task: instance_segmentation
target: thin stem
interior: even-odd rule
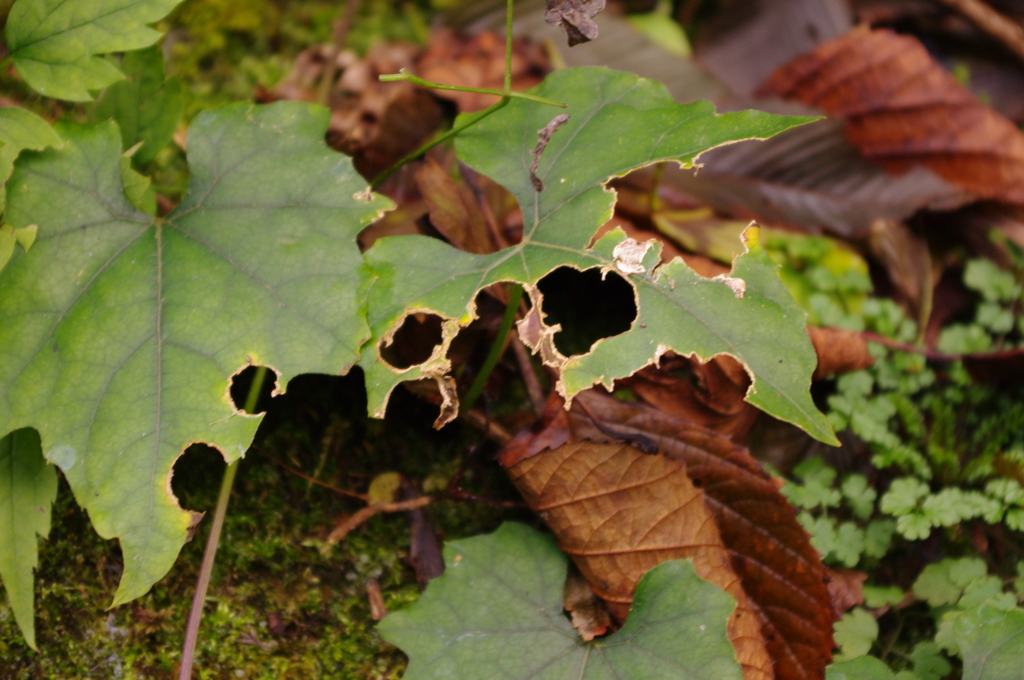
[[[414,75],[403,68],[396,74],[387,74],[379,76],[380,82],[392,82],[407,81],[431,89],[488,94],[500,97],[523,99],[561,108],[566,108],[568,104],[540,97],[527,93],[508,90],[502,90],[443,84],[425,80]]]
[[[518,310],[519,304],[524,292],[523,287],[519,284],[515,284],[511,291],[509,302],[497,335],[486,359],[475,379],[461,406],[460,411],[467,412],[471,409],[482,392],[487,380],[504,351],[506,347],[506,340]]]
[[[9,54],[0,61],[0,72],[4,72],[13,60],[13,55]]]
[[[178,680],[190,680],[201,618],[206,597],[212,575],[212,571],[229,500],[239,461],[237,460],[226,466],[208,538],[203,557],[187,626]],[[267,370],[265,366],[258,366],[245,403],[245,412],[252,413],[255,409]]]
[[[340,21],[335,24],[332,37],[332,43],[329,49],[326,61],[317,92],[317,103],[328,107],[330,98],[330,92],[337,74],[337,59],[344,46],[347,35],[351,28],[359,0],[347,0],[345,11]]]
[[[513,41],[513,0],[507,0],[506,22],[505,53],[504,91],[507,93],[512,93],[512,77],[511,73]]]
[[[375,188],[404,165],[422,155],[435,146],[448,140],[492,113],[507,105],[508,99],[504,98],[495,104],[475,114],[469,114],[462,124],[456,126],[423,145],[416,150],[401,159],[379,175],[371,182],[370,187]]]

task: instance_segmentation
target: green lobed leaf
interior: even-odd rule
[[[64,143],[47,122],[32,112],[16,107],[0,107],[0,214],[5,210],[6,182],[9,178],[16,158],[24,149],[41,150],[49,146],[60,148]],[[0,270],[6,261],[0,259]]]
[[[806,316],[778,278],[777,268],[752,235],[728,278],[704,279],[679,260],[659,266],[660,245],[652,241],[639,245],[617,229],[590,246],[591,237],[611,217],[616,194],[603,186],[612,178],[648,164],[671,160],[690,167],[701,152],[740,139],[765,138],[811,119],[748,111],[718,115],[708,102],[676,105],[662,84],[601,67],[555,71],[534,92],[569,103],[569,120],[554,133],[540,160],[537,175],[546,188],[536,192],[529,171],[539,131],[557,114],[554,108],[519,98],[458,136],[455,147],[461,159],[513,192],[526,219],[521,243],[491,255],[476,255],[460,251],[434,239],[409,235],[379,239],[365,257],[378,279],[371,288],[368,315],[373,335],[360,363],[366,373],[370,412],[382,416],[391,392],[399,382],[432,376],[443,386],[450,365],[445,355],[449,339],[475,317],[474,298],[482,288],[500,281],[525,283],[537,311],[541,302],[535,283],[555,268],[598,269],[623,275],[636,291],[637,315],[629,331],[596,343],[587,354],[566,358],[552,351],[543,358],[559,370],[558,390],[567,398],[598,383],[608,386],[652,362],[667,350],[708,359],[723,352],[743,361],[754,379],[746,400],[779,418],[796,424],[823,441],[837,442],[826,418],[815,408],[808,391],[816,357],[804,330]],[[443,342],[425,363],[402,371],[380,360],[379,346],[387,341],[408,313],[429,311],[443,318]],[[541,329],[539,342],[554,329]]]
[[[699,578],[689,560],[664,562],[648,572],[638,584],[632,608],[622,629],[610,636],[583,643],[561,609],[568,561],[551,536],[517,523],[504,523],[495,533],[449,543],[444,550],[446,567],[444,575],[430,582],[421,598],[407,610],[389,615],[379,625],[380,635],[403,650],[411,659],[403,680],[491,680],[495,678],[543,680],[592,680],[614,678],[622,680],[741,680],[742,672],[726,634],[726,622],[736,603],[727,593]]]
[[[957,615],[953,625],[954,636],[963,659],[963,680],[1024,680],[1024,610],[1017,608],[1008,611],[985,604]]]
[[[892,672],[883,662],[876,658],[867,656],[862,656],[849,660],[835,663],[826,668],[826,680],[894,680],[895,676]]]
[[[135,50],[153,45],[161,35],[146,25],[164,18],[181,0],[17,0],[9,13],[6,25],[7,47],[19,75],[34,89],[49,97],[74,101],[88,101],[92,99],[89,90],[99,90],[123,78],[123,74],[111,62],[95,56],[112,52]]]
[[[34,570],[38,563],[37,536],[47,537],[50,531],[51,507],[57,495],[57,478],[55,470],[43,458],[38,433],[30,428],[17,430],[0,439],[0,576],[17,623],[30,647],[36,649],[34,618]]]
[[[879,631],[877,620],[867,610],[859,606],[844,614],[842,619],[834,624],[836,644],[841,648],[841,652],[834,658],[838,661],[843,661],[866,655],[877,638]]]
[[[59,128],[68,141],[62,150],[25,154],[11,179],[8,218],[14,225],[38,221],[39,237],[29,254],[15,254],[0,281],[0,433],[27,426],[38,428],[47,459],[62,468],[76,496],[103,538],[120,538],[125,569],[114,603],[137,598],[168,571],[184,541],[191,519],[170,492],[169,478],[174,461],[192,441],[217,447],[229,462],[244,455],[260,419],[239,414],[229,397],[229,377],[253,362],[276,370],[279,390],[298,372],[344,373],[353,363],[368,333],[364,315],[365,275],[354,236],[389,204],[384,198],[372,198],[349,159],[329,149],[323,140],[329,117],[327,109],[289,101],[268,106],[235,105],[198,115],[189,131],[190,188],[182,204],[166,218],[156,219],[130,206],[121,183],[121,138],[114,123]]]
[[[125,150],[141,143],[141,147],[132,155],[132,161],[137,165],[145,164],[155,156],[172,138],[182,114],[184,102],[179,81],[175,78],[165,80],[163,52],[156,46],[126,53],[121,64],[127,78],[108,87],[97,99],[93,113],[95,120],[113,119],[117,122]]]

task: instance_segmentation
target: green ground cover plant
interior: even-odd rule
[[[1018,424],[1024,421],[1015,393],[975,385],[962,363],[935,370],[921,353],[876,344],[874,366],[840,377],[824,399],[810,391],[817,355],[806,333],[807,320],[880,335],[898,345],[913,342],[918,331],[892,301],[871,297],[866,270],[825,238],[762,238],[750,227],[730,272],[708,279],[679,259],[662,262],[660,242],[636,240],[619,228],[593,239],[616,208],[610,180],[664,162],[692,169],[702,153],[727,143],[772,137],[815,119],[753,111],[718,113],[706,102],[678,105],[662,84],[601,66],[558,70],[526,93],[512,90],[512,2],[508,3],[504,89],[441,86],[404,71],[380,79],[495,95],[495,105],[457,118],[451,128],[376,178],[361,177],[351,159],[326,146],[330,110],[305,102],[235,103],[194,113],[187,128],[187,154],[148,176],[194,103],[178,78],[167,78],[154,24],[176,8],[173,0],[16,0],[5,23],[6,58],[25,86],[50,99],[87,103],[53,124],[23,108],[0,107],[0,572],[13,620],[29,649],[37,649],[36,594],[41,586],[77,598],[56,565],[39,562],[38,540],[49,535],[53,508],[117,546],[89,539],[119,567],[96,563],[102,583],[84,579],[89,598],[115,587],[109,606],[131,609],[131,627],[159,631],[184,623],[182,581],[160,590],[201,519],[188,501],[189,470],[221,472],[204,454],[227,464],[182,656],[119,658],[108,671],[189,676],[221,524],[236,532],[261,530],[224,517],[240,459],[286,452],[256,433],[272,399],[286,399],[307,373],[345,377],[350,404],[321,434],[357,449],[369,438],[343,433],[351,423],[414,411],[411,427],[363,426],[394,448],[389,466],[451,495],[456,455],[417,456],[415,428],[425,429],[422,408],[400,403],[399,383],[426,383],[440,409],[435,428],[469,416],[494,373],[518,314],[518,335],[541,362],[563,418],[577,396],[597,386],[607,389],[668,355],[733,358],[751,380],[744,401],[826,445],[839,444],[836,431],[851,430],[871,451],[871,470],[842,471],[816,457],[795,466],[783,491],[825,564],[878,571],[861,604],[835,624],[836,657],[819,649],[810,677],[918,680],[1012,678],[1024,649],[1024,617],[1011,556],[994,565],[969,556],[969,527],[978,522],[1015,532],[1024,529],[1024,488],[1000,470],[1024,457]],[[284,549],[334,508],[310,484],[288,487],[286,497],[312,511],[305,520],[281,501],[274,513],[284,526],[250,549],[222,557],[248,608],[216,607],[210,618],[267,651],[252,625],[257,610],[289,607],[319,644],[293,642],[319,659],[308,667],[279,662],[275,677],[398,672],[402,658],[371,631],[355,580],[382,579],[392,608],[378,632],[410,658],[404,677],[771,678],[730,632],[744,604],[706,579],[697,558],[664,560],[639,578],[629,614],[604,635],[582,639],[562,608],[569,559],[553,536],[508,518],[540,525],[525,509],[475,513],[445,506],[438,521],[493,533],[448,544],[445,570],[418,599],[384,527],[375,540],[353,539],[345,580],[330,572],[335,539],[303,545],[310,554],[296,557]],[[449,139],[461,164],[507,188],[524,215],[522,240],[491,253],[472,253],[427,235],[387,236],[361,252],[358,234],[396,205],[373,189],[399,167]],[[595,271],[630,288],[635,312],[626,329],[568,357],[554,340],[561,327],[545,317],[541,280],[563,269]],[[973,323],[946,328],[938,347],[950,355],[1019,346],[1022,260],[1011,273],[985,260],[971,260],[963,279],[980,297]],[[484,290],[506,307],[483,363],[458,365],[453,343],[480,318]],[[404,367],[387,358],[401,328],[418,315],[439,319],[439,338],[425,358]],[[911,585],[884,573],[893,554],[928,539],[956,556],[923,567]],[[609,431],[583,406],[600,431],[643,454],[660,454],[646,436]],[[84,656],[97,663],[125,622],[111,612],[104,637]],[[212,659],[217,646],[198,642],[209,667],[240,670],[246,659]],[[244,493],[258,496],[279,470],[272,466],[247,480]],[[246,579],[259,572],[286,595],[260,594]],[[499,469],[473,479],[514,496]],[[462,433],[430,442],[445,453],[468,446]],[[191,478],[210,501],[215,485]],[[913,617],[912,635],[901,637],[903,621]],[[12,658],[27,649],[4,642]],[[180,199],[162,208],[157,195]]]

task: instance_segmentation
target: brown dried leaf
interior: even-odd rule
[[[415,172],[416,181],[429,209],[430,220],[434,227],[454,245],[467,252],[482,254],[494,252],[498,249],[489,234],[485,218],[479,204],[470,189],[464,184],[457,184],[440,165],[428,158]]]
[[[701,555],[704,560],[717,559],[719,549],[695,528],[695,517],[712,518],[747,598],[740,604],[756,613],[774,668],[774,676],[781,680],[821,678],[831,657],[833,612],[826,584],[826,572],[792,508],[760,465],[728,438],[661,413],[646,405],[621,402],[591,390],[578,396],[568,414],[552,403],[536,432],[522,433],[498,456],[532,507],[540,509],[563,547],[577,558],[587,557],[590,567],[581,569],[600,596],[619,598],[630,582],[635,584],[651,561],[673,559],[673,551]],[[599,429],[576,402],[581,402],[609,428],[626,435],[641,435],[656,444],[661,455],[642,455]],[[699,544],[686,543],[686,528],[700,535]],[[591,442],[612,443],[596,450]],[[610,474],[622,466],[622,475]],[[559,447],[542,453],[545,446]]]
[[[868,574],[864,572],[841,568],[833,568],[828,570],[830,580],[828,584],[828,590],[832,601],[832,605],[838,617],[854,606],[864,604],[863,584],[868,579]]]
[[[776,71],[761,87],[760,93],[798,99],[843,119],[845,136],[865,157],[875,160],[893,174],[900,175],[921,164],[954,185],[982,197],[1024,205],[1024,136],[1010,121],[976,99],[930,56],[917,39],[884,30],[857,29],[796,59]]]
[[[606,0],[547,0],[546,7],[545,22],[553,26],[560,26],[565,34],[570,47],[596,39],[599,32],[597,24],[592,19],[605,8]]]
[[[750,378],[741,364],[731,357],[721,356],[704,363],[692,357],[683,357],[670,352],[664,355],[657,366],[650,366],[621,381],[616,385],[629,388],[646,403],[669,415],[731,437],[737,441],[742,441],[761,411],[743,400],[750,386]]]
[[[548,124],[538,131],[538,141],[536,145],[529,153],[534,157],[529,169],[531,181],[536,191],[540,192],[544,190],[544,183],[536,174],[542,155],[552,136],[564,123],[568,121],[570,116],[567,114],[559,114],[552,119]]]
[[[563,609],[570,614],[572,623],[584,641],[589,641],[606,633],[612,626],[611,618],[607,608],[603,601],[596,595],[578,569],[570,567],[563,593]]]
[[[739,581],[730,565],[730,558],[700,490],[688,479],[685,463],[660,455],[645,455],[629,445],[577,442],[525,459],[508,472],[528,503],[554,529],[560,547],[570,555],[597,595],[606,601],[614,618],[624,620],[636,586],[643,574],[663,561],[690,557],[699,575],[730,593],[739,603],[728,624],[728,632],[747,679],[774,677],[757,618]]]
[[[818,364],[811,380],[817,380],[870,367],[874,362],[874,358],[870,353],[866,342],[861,334],[842,329],[823,327],[808,327],[807,331],[818,357]]]

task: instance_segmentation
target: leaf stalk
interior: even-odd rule
[[[523,285],[515,284],[511,290],[510,297],[500,328],[488,355],[470,388],[460,408],[461,412],[469,412],[482,392],[490,375],[506,348],[506,340],[510,331],[524,293]]]
[[[198,636],[199,627],[210,582],[216,554],[229,500],[239,461],[237,460],[228,465],[225,470],[208,538],[203,557],[187,626],[178,680],[190,680]],[[244,408],[247,413],[252,413],[255,409],[267,371],[266,366],[258,366],[249,390]]]

